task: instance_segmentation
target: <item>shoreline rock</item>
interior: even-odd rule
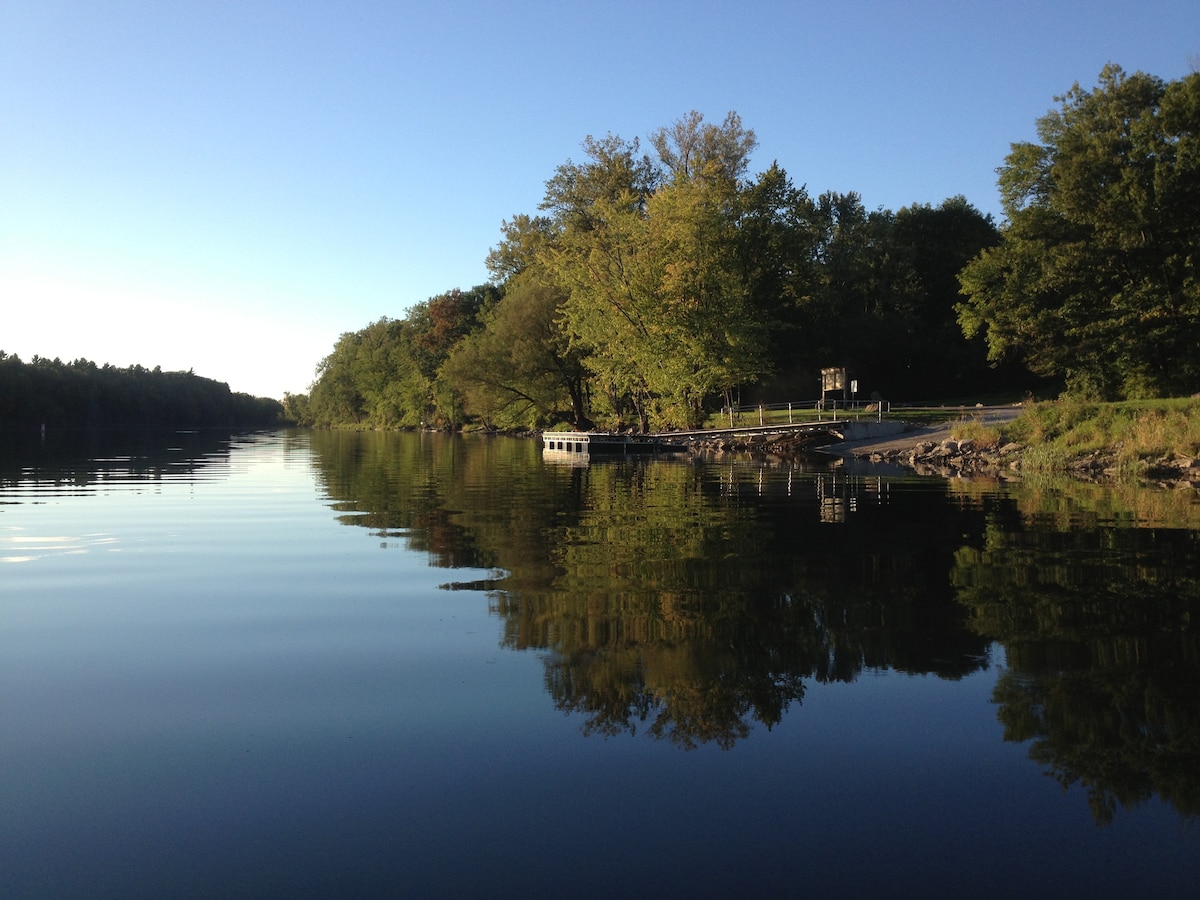
[[[728,454],[739,454],[766,455],[788,460],[794,460],[811,454],[822,446],[821,439],[808,435],[758,435],[746,438],[716,438],[709,440],[691,441],[688,448],[690,453],[717,456]]]
[[[1030,448],[1015,442],[998,447],[976,445],[975,441],[946,439],[939,442],[921,441],[908,448],[881,450],[862,449],[850,453],[854,458],[877,464],[900,465],[911,469],[917,474],[950,477],[974,476],[1014,479],[1022,475],[1023,454]],[[1200,459],[1173,454],[1141,462],[1135,474],[1137,478],[1165,487],[1183,489],[1200,489]],[[1116,481],[1129,475],[1119,467],[1117,452],[1113,449],[1087,452],[1069,461],[1061,474],[1093,482]]]
[[[971,477],[1017,480],[1025,475],[1023,460],[1030,447],[1016,442],[1008,442],[1000,446],[980,445],[973,440],[935,439],[917,436],[908,441],[869,442],[857,448],[826,444],[809,436],[776,435],[734,439],[718,439],[692,442],[690,453],[720,457],[727,454],[746,454],[792,461],[821,452],[878,465],[901,466],[916,474],[952,478]],[[1134,476],[1138,479],[1164,488],[1183,489],[1200,489],[1200,458],[1172,455],[1142,461]],[[1067,463],[1062,475],[1093,482],[1114,482],[1131,477],[1129,471],[1120,467],[1116,448],[1083,454]]]

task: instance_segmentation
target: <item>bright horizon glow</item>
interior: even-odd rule
[[[716,123],[733,109],[759,137],[751,172],[777,162],[814,196],[826,190],[859,193],[868,209],[939,203],[957,194],[999,219],[995,173],[1013,141],[1034,139],[1034,124],[1075,81],[1090,89],[1107,61],[1171,81],[1189,73],[1200,59],[1200,6],[1193,1],[964,3],[748,2],[735,7],[711,2],[481,3],[380,4],[361,0],[284,4],[262,1],[98,4],[87,0],[7,0],[0,8],[0,297],[0,351],[194,372],[258,397],[305,391],[339,336],[453,288],[469,288],[487,281],[484,258],[513,214],[534,213],[555,166],[584,158],[579,144],[590,134],[641,138],[696,109]]]

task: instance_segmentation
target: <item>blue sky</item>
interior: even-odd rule
[[[536,212],[546,181],[589,134],[642,138],[695,108],[713,122],[735,109],[760,139],[751,170],[777,162],[812,193],[858,191],[869,209],[938,202],[957,193],[999,218],[995,174],[1012,142],[1035,138],[1034,123],[1075,82],[1091,88],[1106,61],[1174,80],[1200,66],[1200,4],[1193,0],[821,2],[627,2],[280,0],[2,0],[0,21],[0,349],[12,353],[194,371],[263,397],[306,390],[339,335],[454,287],[467,288],[487,280],[484,258],[512,214]]]

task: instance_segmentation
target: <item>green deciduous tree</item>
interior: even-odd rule
[[[803,187],[795,187],[788,175],[776,162],[745,185],[739,193],[739,216],[737,226],[738,264],[749,293],[749,301],[757,319],[767,325],[763,337],[769,368],[782,372],[794,367],[809,335],[803,334],[817,276],[816,251],[819,233],[815,205]]]
[[[706,123],[702,114],[693,110],[670,126],[659,129],[651,135],[651,142],[665,171],[676,181],[707,180],[735,184],[745,176],[749,162],[749,156],[757,145],[757,139],[753,130],[744,129],[739,114],[730,111],[720,126]]]
[[[996,375],[987,369],[986,345],[981,336],[966,338],[957,320],[957,306],[961,298],[957,273],[982,250],[999,243],[999,232],[991,217],[982,213],[961,196],[955,196],[935,207],[924,203],[901,208],[889,221],[885,243],[890,281],[876,331],[880,336],[873,358],[881,362],[878,378],[895,395],[914,397],[961,397],[998,381]]]
[[[455,426],[462,422],[461,398],[454,386],[440,377],[443,365],[459,342],[481,327],[481,316],[498,301],[499,290],[489,284],[466,291],[453,290],[415,305],[404,320],[383,317],[360,331],[342,334],[331,353],[318,366],[309,397],[302,407],[305,423],[323,426],[340,425],[380,427]]]
[[[756,138],[734,112],[715,125],[694,111],[650,135],[651,156],[637,142],[610,135],[583,141],[584,159],[561,164],[548,180],[539,215],[519,214],[502,224],[502,238],[486,259],[493,283],[467,291],[451,291],[412,306],[402,320],[385,320],[343,337],[320,368],[307,403],[288,401],[310,423],[381,427],[461,424],[472,418],[495,427],[531,428],[567,421],[577,426],[657,428],[699,425],[717,405],[738,401],[743,389],[771,378],[756,399],[789,399],[815,395],[819,368],[843,363],[857,368],[867,394],[879,387],[892,397],[962,387],[962,373],[981,369],[983,347],[962,338],[952,309],[959,296],[951,273],[995,238],[995,226],[962,198],[894,213],[866,210],[857,194],[826,192],[814,200],[776,164],[754,177],[747,176]]]
[[[565,293],[534,271],[527,270],[507,281],[503,299],[484,318],[484,327],[457,344],[443,367],[442,376],[462,393],[466,412],[493,426],[504,428],[535,428],[565,420],[578,429],[590,428],[582,354],[572,344],[559,323]]]
[[[1015,354],[1040,374],[1064,377],[1071,390],[1104,398],[1155,396],[1194,392],[1200,384],[1200,303],[1196,252],[1200,239],[1200,72],[1170,83],[1142,73],[1128,75],[1111,63],[1100,72],[1099,85],[1089,92],[1076,85],[1037,124],[1040,143],[1015,143],[1000,172],[1000,188],[1006,216],[1002,244],[983,252],[960,276],[966,300],[959,308],[959,320],[967,334],[985,333],[993,361]]]
[[[696,425],[704,417],[704,401],[760,374],[765,359],[737,254],[738,190],[755,137],[731,113],[721,126],[707,126],[696,112],[652,136],[662,166],[638,155],[638,144],[613,137],[584,143],[590,160],[584,165],[565,164],[548,183],[545,207],[560,230],[544,257],[549,273],[568,293],[563,308],[563,323],[594,377],[598,393],[618,422],[630,415],[640,427]]]
[[[652,329],[665,346],[649,370],[648,381],[659,400],[661,417],[672,424],[696,425],[704,418],[706,398],[720,395],[728,404],[733,387],[755,381],[768,367],[763,337],[766,323],[755,315],[746,278],[739,264],[735,185],[718,180],[678,180],[656,192],[648,204],[647,261],[649,280],[645,287],[653,305]]]

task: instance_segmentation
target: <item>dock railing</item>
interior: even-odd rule
[[[725,407],[713,418],[712,425],[716,427],[762,426],[851,419],[872,419],[881,421],[890,408],[888,401],[873,402],[817,400],[810,401],[749,405]]]

